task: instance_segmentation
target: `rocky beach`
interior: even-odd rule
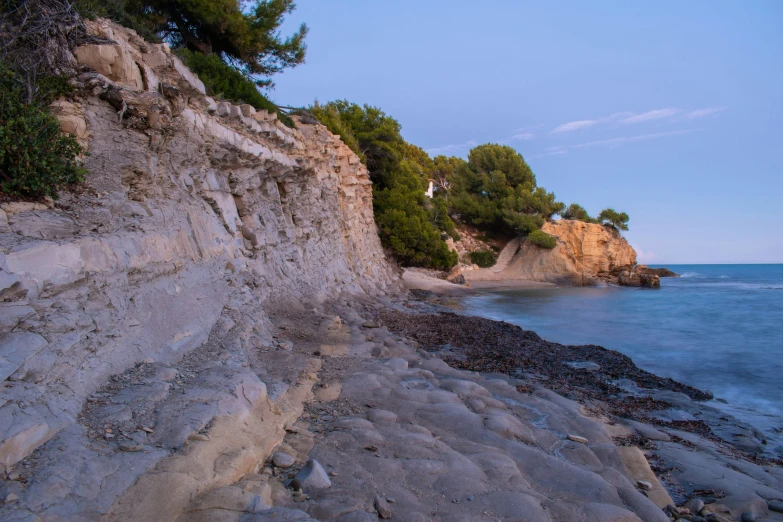
[[[711,393],[640,369],[624,354],[593,345],[567,346],[507,323],[456,313],[438,303],[473,291],[468,285],[542,286],[615,283],[625,276],[636,287],[670,274],[643,272],[629,244],[610,226],[572,221],[546,224],[559,243],[547,251],[513,239],[494,268],[443,275],[399,268],[381,245],[373,212],[372,181],[359,156],[315,119],[293,114],[294,128],[283,124],[276,113],[214,99],[166,43],[148,43],[135,32],[101,18],[88,22],[63,50],[70,60],[77,96],[56,106],[61,127],[87,146],[84,187],[55,199],[1,201],[0,215],[0,520],[11,522],[117,521],[194,522],[368,521],[706,522],[783,520],[783,466],[761,431],[706,404]]]

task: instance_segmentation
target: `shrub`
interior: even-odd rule
[[[564,219],[573,220],[578,220],[589,223],[600,223],[597,219],[590,217],[586,210],[580,205],[575,203],[573,203],[561,214]]]
[[[598,219],[602,224],[626,231],[629,230],[628,224],[629,218],[628,214],[624,212],[618,212],[611,208],[607,208],[599,214]]]
[[[487,268],[493,266],[497,261],[497,256],[495,252],[491,250],[484,250],[480,251],[475,251],[470,253],[471,262],[477,265],[482,268]]]
[[[534,245],[542,248],[551,249],[555,247],[557,243],[557,239],[553,236],[546,233],[541,230],[536,230],[527,235],[527,240]]]
[[[44,100],[36,100],[28,104],[24,103],[25,87],[19,76],[0,64],[0,186],[5,193],[26,197],[57,196],[57,191],[63,187],[82,181],[84,172],[79,160],[80,147],[72,136],[62,134],[58,120],[48,113]]]
[[[249,79],[240,71],[225,63],[216,55],[206,55],[185,49],[178,49],[176,52],[183,61],[199,78],[205,85],[208,93],[213,96],[230,100],[236,102],[246,103],[258,110],[265,110],[271,113],[277,113],[280,121],[290,128],[295,126],[293,120],[283,112],[273,103],[261,94],[253,81]]]

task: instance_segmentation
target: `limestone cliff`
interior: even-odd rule
[[[83,188],[51,204],[5,203],[0,212],[0,371],[4,384],[0,406],[0,469],[12,465],[76,420],[85,399],[107,379],[143,361],[172,362],[204,343],[226,309],[279,296],[318,302],[342,292],[380,294],[394,288],[396,277],[382,250],[373,218],[369,174],[356,155],[321,125],[298,125],[297,129],[286,128],[272,114],[208,98],[200,81],[163,45],[150,45],[132,32],[105,20],[87,23],[89,32],[115,43],[85,45],[72,51],[79,64],[77,102],[59,101],[53,107],[65,131],[73,133],[87,148],[85,164],[89,173]],[[258,315],[250,323],[264,323]]]
[[[611,273],[622,267],[633,267],[636,263],[636,252],[617,230],[601,225],[569,220],[548,221],[542,229],[557,238],[557,245],[551,250],[538,247],[527,242],[511,241],[498,258],[503,262],[492,268],[469,273],[468,280],[526,280],[575,285],[591,285],[603,280],[616,280],[616,276]]]

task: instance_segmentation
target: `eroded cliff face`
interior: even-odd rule
[[[496,267],[470,273],[469,280],[526,280],[575,285],[592,285],[603,280],[616,281],[617,274],[611,274],[624,267],[633,267],[636,263],[636,252],[617,230],[601,225],[569,220],[545,222],[543,231],[557,238],[557,246],[551,250],[538,247],[527,242],[511,241],[501,254]]]
[[[85,163],[89,173],[80,192],[64,194],[55,204],[5,203],[0,214],[0,375],[4,384],[0,401],[0,468],[11,466],[75,421],[84,402],[108,378],[142,362],[171,363],[204,343],[223,313],[279,296],[317,303],[342,292],[380,294],[396,288],[396,277],[382,250],[373,219],[370,180],[358,157],[322,126],[301,124],[290,130],[268,113],[216,101],[206,96],[203,84],[163,45],[148,44],[132,32],[105,20],[88,23],[89,32],[114,42],[75,48],[81,96],[75,103],[60,100],[54,108],[65,131],[73,133],[88,150]],[[260,338],[264,320],[261,313],[244,326],[243,339]]]

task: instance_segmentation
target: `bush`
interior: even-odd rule
[[[497,256],[495,252],[491,250],[484,250],[480,251],[475,251],[470,253],[471,262],[477,265],[482,268],[487,268],[493,266],[497,261]]]
[[[527,240],[534,245],[542,248],[551,249],[555,247],[557,243],[557,239],[553,236],[546,233],[541,230],[536,230],[527,235]]]
[[[5,193],[17,196],[30,197],[49,196],[56,199],[58,190],[67,185],[78,183],[83,179],[84,171],[78,158],[81,152],[80,146],[72,136],[62,134],[58,120],[48,113],[44,100],[36,100],[29,104],[24,103],[25,91],[24,83],[19,76],[0,64],[0,187]]]
[[[199,78],[205,85],[209,95],[241,103],[246,103],[258,110],[265,110],[271,113],[277,113],[278,117],[282,123],[291,128],[295,127],[293,120],[283,112],[273,103],[261,94],[253,81],[249,79],[240,71],[226,64],[216,55],[206,55],[184,49],[177,49],[177,54],[183,61]]]
[[[382,244],[391,251],[402,265],[447,269],[457,264],[457,254],[448,249],[441,232],[459,237],[448,214],[446,202],[440,197],[430,200],[425,195],[429,168],[433,168],[432,161],[423,149],[407,144],[400,133],[400,124],[378,108],[366,105],[360,106],[344,100],[339,100],[325,104],[316,103],[308,109],[317,119],[356,153],[367,167],[372,182],[374,215]]]

